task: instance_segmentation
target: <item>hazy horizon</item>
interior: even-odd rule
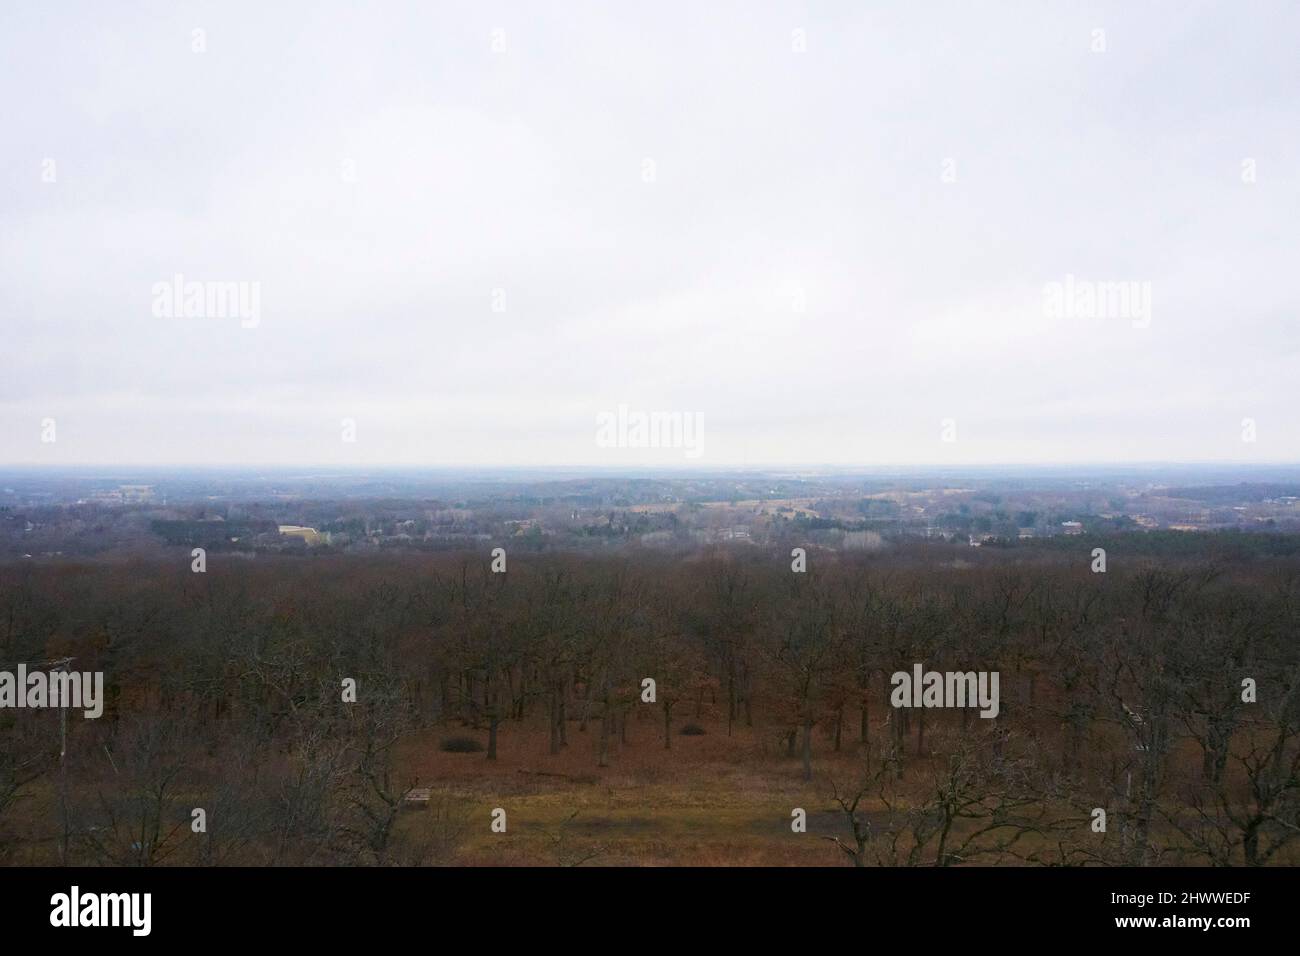
[[[838,471],[892,469],[917,469],[923,471],[938,471],[951,468],[1048,470],[1089,469],[1222,468],[1233,470],[1280,468],[1300,468],[1300,460],[1246,461],[1227,459],[1149,460],[1135,459],[1130,461],[1087,460],[1040,462],[1022,461],[938,462],[899,461],[859,462],[757,462],[738,465],[671,462],[644,464],[624,464],[593,462],[558,463],[530,462],[499,464],[476,462],[455,462],[428,464],[393,462],[344,463],[323,461],[282,462],[254,461],[236,463],[167,461],[155,462],[138,461],[0,462],[0,470],[69,470],[111,468],[165,469],[180,468],[195,471],[326,468],[342,471],[374,470],[462,470],[467,469],[601,471],[716,471],[825,468]]]

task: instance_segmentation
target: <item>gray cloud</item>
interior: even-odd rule
[[[1242,10],[1232,5],[707,4],[546,4],[169,4],[116,8],[90,3],[8,10],[0,34],[0,97],[6,118],[0,210],[0,462],[634,464],[680,461],[680,451],[596,448],[595,415],[620,405],[698,413],[706,422],[701,464],[1300,459],[1297,201],[1300,197],[1298,8],[1279,1]],[[1045,317],[1042,285],[1064,278],[1151,282],[1152,322]],[[262,320],[155,318],[150,289],[179,272],[188,279],[259,282]],[[957,419],[959,441],[940,443],[940,419]],[[343,417],[357,419],[358,441],[339,442]],[[39,441],[45,417],[58,420],[58,442]],[[1258,442],[1240,441],[1244,417],[1258,421]],[[192,29],[206,30],[207,52],[191,51]],[[1106,53],[1090,51],[1094,28],[1106,30]],[[791,51],[793,29],[806,31],[807,53]],[[44,158],[57,161],[57,181],[41,181]],[[1259,178],[1243,184],[1240,164],[1250,158]],[[506,52],[491,51],[495,28],[504,30]]]

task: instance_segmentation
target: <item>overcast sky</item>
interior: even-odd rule
[[[384,3],[313,3],[5,3],[0,31],[0,464],[844,464],[1300,459],[1300,4],[1280,3]],[[695,415],[700,451],[599,447],[596,417],[619,408]],[[158,316],[155,285],[179,274],[187,281],[247,283],[261,295],[256,325],[237,316]],[[1044,287],[1074,281],[1150,283],[1150,315],[1050,314]]]

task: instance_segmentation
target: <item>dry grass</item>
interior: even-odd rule
[[[848,742],[840,754],[831,753],[829,744],[820,740],[812,783],[803,782],[800,760],[787,758],[773,735],[736,723],[729,738],[725,721],[690,717],[709,732],[703,736],[672,735],[672,750],[665,750],[658,720],[631,720],[628,744],[612,746],[608,768],[597,767],[598,726],[581,733],[575,720],[568,728],[568,747],[550,757],[546,727],[508,726],[500,736],[498,761],[487,761],[482,754],[448,754],[437,749],[442,731],[431,730],[404,741],[398,758],[403,773],[425,785],[452,791],[470,817],[469,834],[456,862],[471,865],[556,865],[561,851],[601,850],[584,865],[841,865],[842,854],[819,836],[844,833],[842,821],[828,797],[827,774],[847,782],[858,772],[862,763]],[[808,812],[808,833],[796,835],[790,830],[791,811],[798,806]],[[495,807],[507,810],[507,833],[493,835],[488,824]]]

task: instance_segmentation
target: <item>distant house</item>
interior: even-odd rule
[[[1078,535],[1083,533],[1083,526],[1081,522],[1077,521],[1064,521],[1062,525],[1063,532],[1068,535]]]
[[[301,539],[308,545],[314,545],[323,543],[325,539],[316,529],[310,527],[293,525],[278,525],[279,535]]]
[[[121,494],[122,500],[130,502],[139,502],[151,500],[154,494],[152,485],[142,484],[124,484],[119,486],[119,490]]]

